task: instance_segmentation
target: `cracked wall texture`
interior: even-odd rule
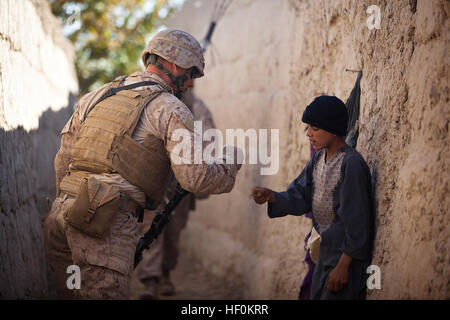
[[[244,297],[254,299],[296,299],[301,281],[307,270],[303,260],[305,253],[303,240],[311,227],[310,219],[294,216],[270,220],[266,214],[266,206],[256,206],[249,197],[253,185],[265,185],[281,192],[298,175],[309,159],[309,146],[300,117],[305,107],[314,97],[326,93],[347,100],[356,79],[356,73],[345,72],[345,68],[362,70],[360,128],[357,149],[367,161],[373,176],[373,191],[376,197],[377,231],[373,261],[381,269],[381,290],[368,290],[368,299],[450,299],[449,207],[449,85],[449,25],[450,3],[444,0],[394,1],[295,1],[246,0],[234,1],[216,28],[206,55],[205,77],[196,82],[196,92],[211,109],[218,128],[280,128],[280,169],[275,176],[261,176],[258,165],[244,165],[238,176],[235,188],[230,194],[211,197],[199,203],[182,235],[182,247],[191,257],[213,273],[239,283]],[[207,1],[187,1],[184,7],[171,22],[169,26],[184,29],[203,41],[209,24],[213,5]],[[380,6],[382,28],[369,30],[366,23],[369,15],[366,11],[370,5]]]
[[[59,147],[59,132],[73,111],[74,98],[72,93],[76,93],[78,88],[74,66],[74,51],[70,43],[63,37],[61,25],[51,13],[48,2],[43,0],[1,0],[0,5],[0,299],[24,299],[47,298],[52,294],[44,251],[41,224],[41,219],[47,212],[48,204],[55,196],[55,175],[53,165],[53,159]]]

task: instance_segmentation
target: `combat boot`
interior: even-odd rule
[[[143,292],[140,296],[140,300],[156,300],[158,299],[157,288],[158,290],[159,278],[157,277],[152,277],[142,281],[143,285],[144,283],[145,288]]]
[[[176,294],[176,291],[174,286],[173,283],[172,283],[169,275],[163,277],[160,286],[160,293],[165,296],[171,296]]]

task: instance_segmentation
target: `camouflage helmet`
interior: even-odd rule
[[[163,58],[169,62],[173,63],[182,68],[187,69],[194,67],[197,69],[197,73],[196,77],[200,77],[204,75],[204,65],[205,67],[203,51],[198,41],[190,34],[181,30],[173,29],[166,29],[157,33],[149,42],[147,46],[144,50],[141,57],[145,66],[148,66],[148,59],[150,55],[154,54]]]

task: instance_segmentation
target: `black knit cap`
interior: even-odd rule
[[[338,98],[334,96],[320,96],[315,98],[311,104],[307,106],[303,114],[302,119],[303,122],[340,136],[346,136],[347,132],[348,113],[345,104]]]

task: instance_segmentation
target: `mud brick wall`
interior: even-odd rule
[[[48,204],[55,196],[55,175],[53,167],[53,159],[59,147],[59,133],[73,111],[74,97],[78,90],[74,64],[74,50],[63,36],[61,25],[51,13],[48,2],[43,0],[1,0],[0,5],[0,299],[30,299],[51,297],[52,293],[44,250],[41,225],[41,219],[47,212]]]
[[[275,176],[261,176],[256,165],[244,165],[230,194],[211,197],[199,203],[182,235],[182,247],[192,259],[215,274],[240,284],[245,298],[296,299],[301,281],[306,274],[304,238],[311,228],[310,220],[293,216],[271,220],[266,216],[266,206],[256,206],[248,196],[253,185],[265,185],[281,192],[297,176],[309,159],[309,146],[300,117],[305,107],[316,96],[326,93],[347,100],[357,76],[345,69],[362,70],[360,132],[357,149],[366,158],[372,172],[377,216],[377,232],[373,262],[381,269],[381,289],[368,291],[368,299],[450,299],[449,207],[449,117],[449,25],[450,3],[443,0],[395,1],[248,0],[234,1],[217,26],[206,55],[206,76],[196,82],[196,92],[211,109],[218,128],[278,128],[280,132],[280,169]],[[170,26],[184,29],[203,41],[211,18],[212,1],[186,1],[185,6],[171,22]],[[367,7],[377,4],[381,14],[380,29],[369,29]]]

